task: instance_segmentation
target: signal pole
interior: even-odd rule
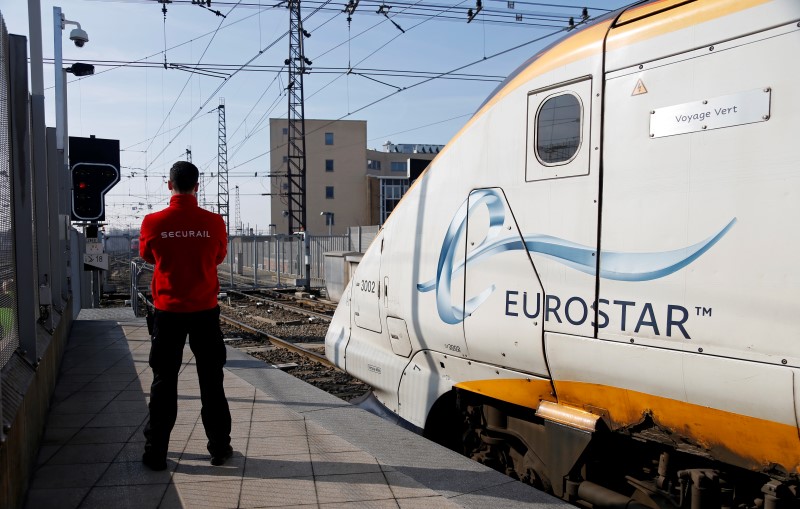
[[[311,69],[305,66],[313,64],[304,54],[304,38],[311,36],[302,26],[300,0],[287,0],[290,11],[290,37],[289,58],[285,60],[288,70],[288,155],[287,159],[288,197],[288,234],[302,233],[304,237],[306,276],[306,287],[310,287],[310,270],[309,249],[307,233],[307,213],[306,164],[304,110],[303,76]]]

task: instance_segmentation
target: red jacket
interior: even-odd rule
[[[160,310],[172,312],[193,312],[216,308],[219,289],[217,267],[225,258],[227,251],[226,227],[222,216],[198,207],[196,196],[189,194],[180,194],[171,196],[169,208],[145,216],[140,229],[140,256],[156,266],[151,286],[155,308]]]

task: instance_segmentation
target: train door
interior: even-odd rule
[[[382,233],[369,248],[368,255],[374,248],[378,250],[378,256],[365,255],[358,267],[356,274],[357,279],[352,284],[352,291],[353,319],[356,326],[378,333],[382,332],[381,304],[382,300],[382,286],[380,278],[380,270],[384,239]]]
[[[796,441],[792,372],[783,366],[798,358],[796,238],[785,229],[800,218],[800,203],[794,191],[798,186],[796,137],[800,107],[796,93],[799,74],[796,66],[786,65],[786,58],[800,51],[800,34],[795,22],[741,37],[718,33],[719,42],[677,53],[677,49],[695,42],[682,31],[669,32],[647,44],[624,46],[620,41],[651,36],[639,32],[635,21],[611,30],[608,60],[613,66],[605,85],[602,218],[599,293],[601,319],[598,329],[599,342],[558,343],[562,350],[552,352],[572,359],[570,365],[551,364],[554,377],[576,383],[608,385],[650,394],[644,404],[657,423],[677,416],[671,424],[677,429],[685,424],[684,415],[653,406],[653,402],[675,400],[699,407],[786,423]],[[566,402],[608,409],[611,416],[634,415],[641,409],[615,391],[590,399],[570,398],[556,382],[559,397]],[[694,414],[690,434],[704,444],[719,431],[708,411]],[[693,26],[693,33],[706,33]]]
[[[557,332],[579,336],[594,336],[595,313],[593,306],[596,296],[596,254],[598,218],[599,168],[598,148],[600,136],[600,100],[595,80],[590,77],[581,77],[530,91],[527,96],[525,183],[508,194],[522,233],[524,245],[533,263],[542,286],[540,319],[544,324],[544,333]],[[585,69],[592,72],[596,62]]]
[[[498,188],[472,190],[468,200],[463,309],[464,317],[464,333],[471,358],[481,361],[544,376],[548,374],[542,343],[544,292],[525,248],[523,239],[503,190]]]

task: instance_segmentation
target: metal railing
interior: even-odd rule
[[[240,235],[230,237],[227,256],[219,267],[220,285],[227,288],[296,286],[299,281],[306,281],[304,237],[297,235]],[[325,286],[325,253],[335,251],[365,251],[380,230],[376,225],[366,227],[351,227],[346,235],[310,235],[308,239],[311,286],[319,288]],[[148,292],[142,282],[143,274],[152,273],[153,267],[140,260],[132,260],[131,265],[131,300],[136,316],[143,316],[139,294]]]
[[[130,266],[130,293],[132,310],[135,317],[141,317],[146,315],[146,308],[142,307],[148,305],[149,302],[145,295],[149,289],[149,285],[153,274],[154,267],[140,259],[131,261]],[[142,283],[142,276],[146,274],[150,276],[144,286]]]
[[[221,284],[232,287],[241,286],[294,286],[298,280],[306,280],[304,237],[297,235],[243,235],[231,237],[227,256],[221,267]],[[308,240],[311,283],[313,287],[324,287],[325,275],[324,253],[332,251],[360,251],[366,249],[379,230],[377,227],[351,227],[346,235],[309,235]]]

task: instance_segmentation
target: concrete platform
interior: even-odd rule
[[[199,390],[192,354],[187,344],[179,385],[179,414],[169,447],[167,471],[153,473],[140,463],[144,438],[142,432],[152,376],[148,363],[150,344],[144,320],[134,318],[129,309],[83,310],[75,322],[64,357],[39,456],[26,501],[26,508],[257,508],[266,507],[341,508],[562,507],[567,504],[506,477],[357,408],[229,347],[225,386],[233,419],[233,458],[221,467],[210,466],[200,414]]]

